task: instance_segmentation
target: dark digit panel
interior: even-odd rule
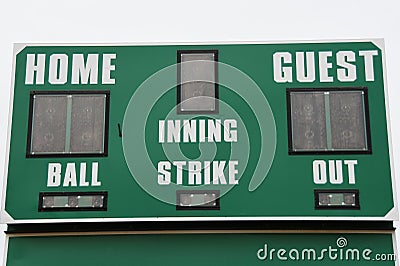
[[[367,148],[365,118],[365,114],[363,98],[363,91],[345,91],[341,92],[337,91],[332,91],[329,96],[329,100],[331,121],[332,143],[332,149],[357,150],[366,150]]]
[[[182,79],[181,90],[181,111],[197,111],[208,110],[212,111],[215,110],[215,73],[214,54],[211,53],[207,54],[181,54],[182,63],[181,74]]]
[[[325,104],[324,92],[291,92],[291,107],[292,129],[292,135],[293,149],[294,151],[311,150],[326,150],[327,146]]]
[[[63,95],[35,95],[33,101],[34,105],[33,112],[32,135],[31,146],[31,154],[50,153],[61,153],[65,151],[66,131],[67,107],[67,97]]]
[[[101,153],[104,152],[104,132],[105,110],[105,104],[106,100],[105,95],[90,95],[86,96],[82,95],[74,95],[72,99],[72,109],[71,132],[71,136],[70,151],[74,153],[85,152]]]

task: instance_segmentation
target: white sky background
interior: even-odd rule
[[[330,1],[312,0],[298,1],[294,0],[260,1],[249,0],[241,1],[227,0],[217,1],[205,0],[197,2],[172,0],[166,1],[127,1],[79,0],[59,1],[49,0],[1,1],[0,8],[0,184],[2,184],[4,169],[11,78],[13,43],[43,42],[48,43],[77,43],[158,42],[174,42],[199,41],[203,42],[230,41],[274,41],[384,38],[386,45],[387,75],[389,94],[389,100],[394,152],[395,173],[400,174],[400,138],[395,137],[400,135],[400,87],[400,3],[396,0],[340,0]],[[0,237],[0,264],[3,256],[2,248],[4,236]]]

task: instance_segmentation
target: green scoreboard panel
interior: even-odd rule
[[[257,220],[332,219],[397,220],[397,209],[394,197],[394,181],[391,173],[390,144],[388,131],[383,40],[273,43],[131,45],[125,44],[95,45],[15,45],[12,101],[2,217],[5,223],[41,221],[45,222],[76,221],[220,220]]]
[[[60,265],[58,266],[71,265],[81,266],[92,265],[175,265],[179,266],[190,265],[322,265],[330,266],[339,265],[396,265],[396,256],[394,250],[394,236],[390,233],[308,233],[226,233],[208,234],[203,232],[194,234],[153,234],[87,235],[39,236],[21,236],[8,238],[8,254],[5,265],[9,266],[30,265],[35,266]]]

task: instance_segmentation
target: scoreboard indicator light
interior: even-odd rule
[[[318,209],[360,209],[359,200],[359,190],[315,190],[315,208]]]
[[[177,194],[177,210],[194,210],[198,209],[205,210],[209,209],[214,210],[218,210],[220,207],[220,203],[219,199],[220,195],[220,191],[215,190],[178,190],[176,194]]]
[[[68,192],[44,192],[40,193],[39,200],[39,211],[45,212],[46,211],[74,211],[81,210],[85,211],[94,210],[101,210],[105,211],[107,208],[107,200],[108,192]]]

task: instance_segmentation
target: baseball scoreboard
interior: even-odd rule
[[[318,220],[393,222],[398,216],[392,167],[383,40],[373,40],[272,43],[160,44],[15,44],[6,170],[1,216],[3,224],[46,223],[188,221],[277,221]],[[241,235],[255,247],[253,260],[264,261],[273,257],[269,246],[255,236]],[[33,240],[50,247],[49,239],[23,237],[9,240],[9,256],[15,256],[14,243],[27,248]],[[169,238],[179,246],[186,242],[185,238],[198,239],[199,249],[207,243],[204,236],[159,236],[167,243]],[[389,243],[389,251],[393,253],[391,234],[382,236],[378,234],[369,238],[377,245],[382,241]],[[301,258],[303,249],[291,252],[288,246],[279,256]],[[127,235],[120,238],[122,243],[131,238],[140,243],[152,237]],[[371,258],[370,247],[365,247],[356,253],[367,260]],[[350,235],[342,238],[362,243],[365,235]],[[63,249],[67,249],[65,237],[59,236],[53,238]],[[107,236],[88,237],[84,241],[103,241]],[[288,234],[279,245],[284,246],[290,243]],[[334,234],[327,236],[331,242],[342,236]],[[306,256],[324,256],[319,249],[315,252]],[[42,252],[33,252],[31,258],[43,256]],[[225,253],[237,251],[225,245]],[[83,241],[74,249],[84,250]],[[214,242],[224,240],[213,234]],[[226,237],[239,238],[235,233]],[[314,234],[315,241],[323,241]]]

